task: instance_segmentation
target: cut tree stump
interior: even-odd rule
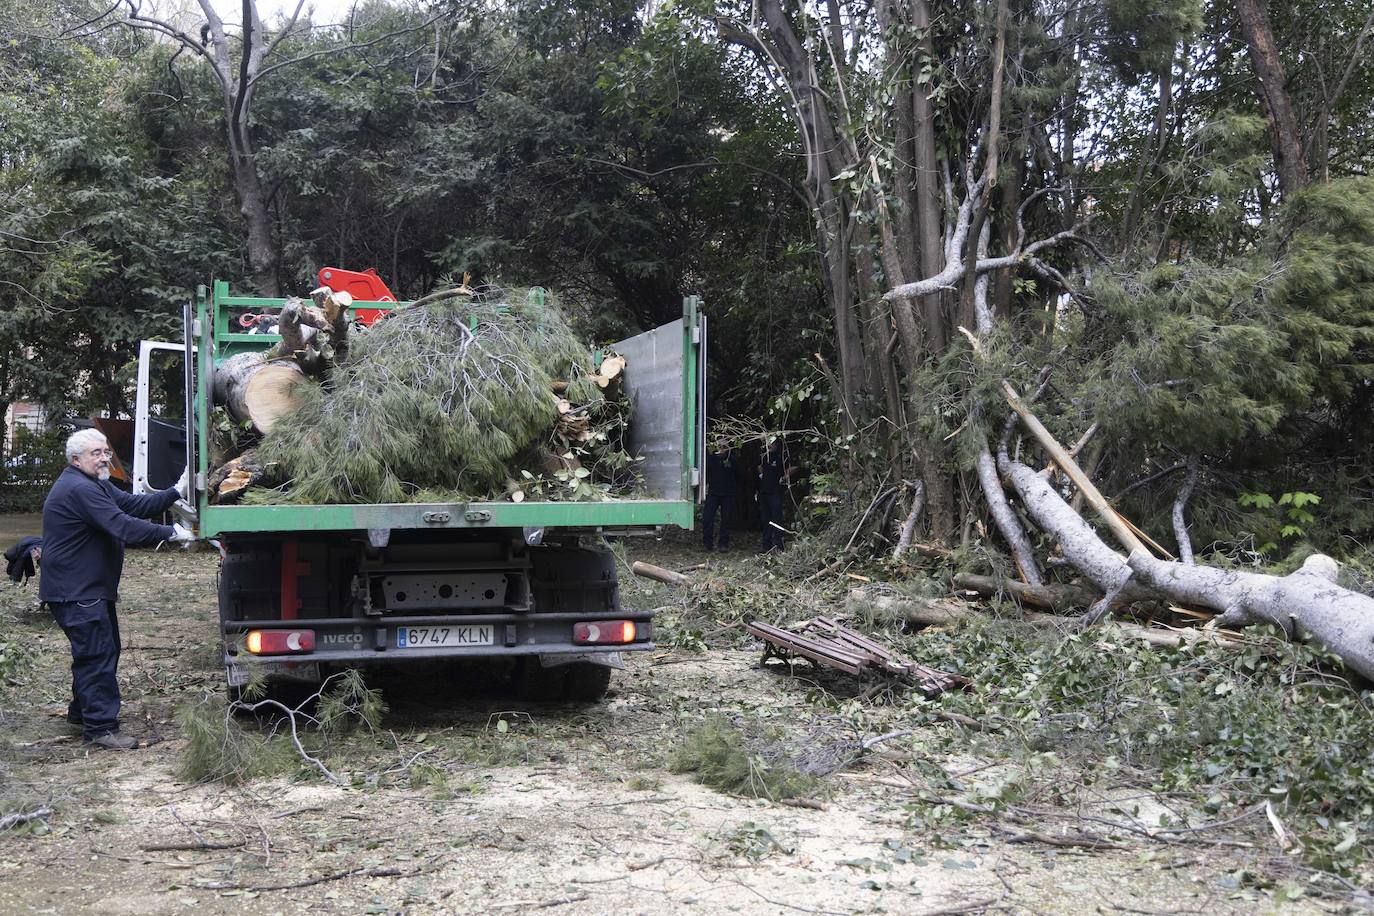
[[[213,387],[216,404],[223,405],[235,421],[250,422],[259,433],[268,433],[281,417],[299,405],[302,385],[309,384],[309,380],[297,364],[287,360],[268,361],[259,353],[241,353],[230,358],[216,370]]]

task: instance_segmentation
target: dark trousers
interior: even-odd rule
[[[50,606],[55,617],[69,639],[72,651],[72,699],[68,708],[68,721],[82,723],[83,738],[90,739],[119,730],[118,717],[121,703],[116,674],[120,653],[120,637],[115,603],[108,601],[99,601],[92,604],[74,603],[55,603]]]
[[[783,522],[783,493],[759,493],[759,500],[762,529],[762,549],[783,548],[783,532],[771,523],[775,523],[780,526]]]
[[[729,547],[731,517],[734,510],[735,497],[731,495],[716,495],[708,493],[704,504],[703,515],[703,545],[708,550],[717,545],[723,549]],[[716,516],[719,515],[719,527],[717,535]]]

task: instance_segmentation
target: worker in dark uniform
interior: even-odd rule
[[[762,550],[783,549],[783,505],[790,469],[787,464],[785,446],[782,438],[776,438],[768,445],[760,467],[758,493],[762,531]]]
[[[159,493],[135,496],[120,491],[109,482],[112,452],[104,435],[91,428],[74,433],[65,443],[69,466],[62,471],[45,501],[43,513],[43,544],[39,596],[48,606],[70,641],[72,651],[73,695],[67,714],[68,722],[81,726],[85,743],[105,749],[126,750],[139,746],[137,740],[119,733],[120,697],[116,674],[121,647],[116,608],[125,545],[146,545],[165,540],[192,541],[192,533],[180,525],[167,526],[143,520],[165,513],[184,493],[185,481]]]
[[[729,547],[731,521],[738,491],[736,457],[725,441],[717,441],[707,457],[706,470],[706,482],[707,492],[703,512],[703,546],[706,551],[717,549],[722,552],[727,552]],[[719,514],[719,526],[717,535],[716,520]]]

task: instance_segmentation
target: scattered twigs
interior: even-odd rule
[[[544,909],[566,905],[583,901],[588,899],[589,895],[585,893],[579,893],[556,898],[544,900],[518,900],[488,904],[487,908],[493,910],[501,910],[510,909],[527,910]]]
[[[25,812],[16,812],[0,817],[0,831],[7,831],[32,822],[43,820],[52,815],[53,811],[50,806],[44,805],[31,811]]]
[[[141,846],[140,849],[145,852],[192,851],[215,851],[241,848],[247,845],[244,840],[230,842],[216,843],[207,842],[155,844]]]
[[[208,890],[241,890],[257,892],[265,892],[300,889],[352,877],[378,878],[383,877],[410,877],[419,871],[405,871],[396,867],[371,867],[361,866],[298,882],[269,885],[245,885],[213,882],[208,884],[197,885],[198,888]]]
[[[1023,827],[1015,828],[999,824],[996,829],[1007,835],[1005,841],[1010,844],[1033,842],[1058,847],[1094,849],[1122,849],[1122,844],[1097,836],[1080,833],[1054,835]]]

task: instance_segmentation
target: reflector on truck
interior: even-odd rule
[[[313,652],[315,648],[315,634],[313,630],[253,630],[246,633],[245,648],[252,655],[280,655]]]

